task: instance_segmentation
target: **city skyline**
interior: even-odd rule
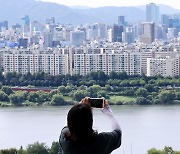
[[[64,5],[71,6],[83,6],[95,8],[99,7],[110,6],[134,6],[145,5],[149,3],[153,3],[160,4],[168,5],[176,9],[178,9],[180,8],[180,4],[178,0],[170,0],[172,1],[166,0],[138,0],[134,1],[130,0],[126,1],[124,0],[118,1],[112,0],[114,1],[110,0],[105,0],[101,1],[91,0],[92,1],[84,0],[78,0],[74,1],[70,0],[40,0],[41,1],[48,2],[52,2]]]

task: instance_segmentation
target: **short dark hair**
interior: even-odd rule
[[[69,110],[67,118],[67,123],[70,133],[69,131],[69,135],[66,135],[68,139],[75,141],[77,141],[83,144],[87,144],[92,141],[95,137],[97,133],[92,129],[93,122],[93,118],[92,111],[90,105],[86,104],[76,104]]]

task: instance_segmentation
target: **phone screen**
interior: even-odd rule
[[[90,101],[91,107],[98,108],[103,108],[103,99],[101,98],[90,98]]]

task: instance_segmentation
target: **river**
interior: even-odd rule
[[[145,154],[148,149],[155,148],[163,149],[165,145],[172,146],[174,150],[180,150],[180,106],[174,105],[176,106],[112,106],[112,109],[123,131],[122,144],[120,148],[113,152],[113,154]],[[21,145],[25,147],[29,144],[37,141],[46,143],[49,147],[53,141],[57,141],[61,130],[66,122],[66,116],[68,111],[70,107],[30,107],[22,108],[0,108],[0,149],[8,148],[13,147],[19,148]],[[94,122],[94,129],[98,130],[98,132],[111,130],[111,124],[109,120],[102,112],[97,109],[93,110]]]

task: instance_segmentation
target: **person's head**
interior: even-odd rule
[[[70,135],[69,136],[71,140],[75,140],[82,141],[82,142],[87,141],[93,139],[94,136],[94,132],[92,128],[93,122],[93,118],[92,111],[90,105],[86,104],[82,103],[84,104],[77,104],[72,107],[69,111],[68,113],[67,120],[68,127],[70,131]]]

